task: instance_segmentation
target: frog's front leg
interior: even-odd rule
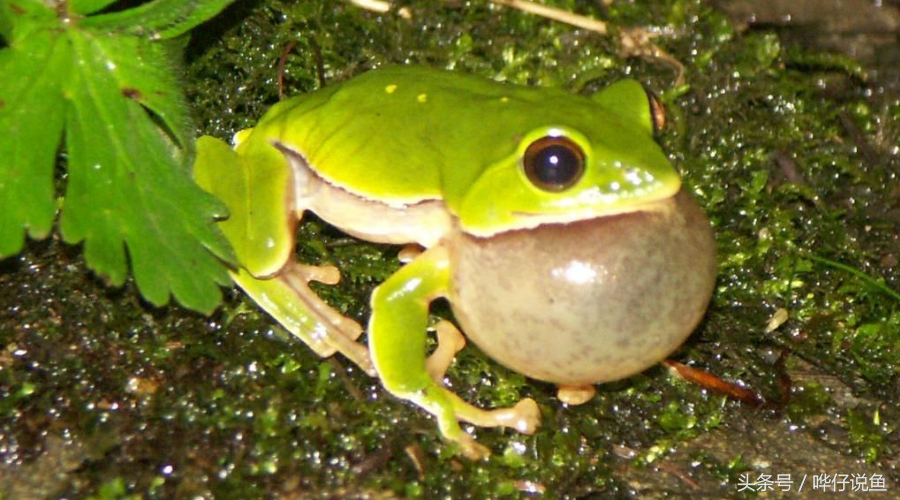
[[[426,360],[426,369],[433,380],[441,384],[445,375],[456,355],[466,344],[464,336],[452,323],[447,320],[441,320],[434,328],[437,338],[438,346]]]
[[[295,226],[306,207],[295,203],[295,171],[285,167],[285,158],[281,152],[266,141],[250,141],[237,152],[218,139],[203,137],[198,140],[194,176],[199,185],[225,202],[232,216],[220,223],[220,227],[234,248],[242,267],[230,272],[234,281],[267,312],[321,356],[329,356],[337,351],[343,354],[371,375],[375,374],[367,349],[356,341],[363,330],[358,323],[342,315],[318,297],[308,285],[312,280],[334,285],[341,278],[338,270],[332,266],[319,267],[294,263]],[[250,132],[238,134],[235,139],[246,138]]]
[[[490,452],[460,428],[458,420],[462,420],[481,426],[505,426],[530,435],[541,420],[535,401],[525,398],[512,408],[487,411],[468,404],[431,377],[426,363],[425,348],[429,302],[448,293],[450,276],[448,253],[443,244],[438,244],[420,255],[393,275],[373,292],[369,334],[370,349],[375,367],[386,389],[397,397],[411,401],[434,415],[444,437],[459,444],[466,456],[473,459],[485,458]],[[431,363],[443,370],[449,363],[445,360]]]

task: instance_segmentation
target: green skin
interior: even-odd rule
[[[489,452],[459,428],[459,419],[483,426],[507,426],[529,434],[540,422],[535,401],[526,398],[514,407],[488,411],[470,406],[442,385],[443,375],[465,340],[449,321],[437,325],[439,348],[427,358],[425,345],[429,303],[447,296],[464,327],[489,324],[501,302],[555,300],[528,295],[537,288],[562,298],[578,287],[590,287],[601,301],[608,295],[625,296],[627,304],[638,302],[654,286],[617,288],[616,281],[567,275],[562,279],[519,272],[528,260],[554,262],[545,271],[556,277],[558,267],[592,268],[591,277],[613,270],[625,277],[669,275],[667,259],[686,253],[692,255],[659,294],[643,301],[648,309],[688,309],[673,326],[664,331],[642,311],[637,322],[628,320],[634,312],[611,313],[609,324],[552,324],[582,352],[589,347],[633,361],[596,372],[587,367],[574,377],[553,367],[569,365],[565,352],[547,364],[505,356],[509,346],[543,341],[538,331],[516,328],[516,317],[499,315],[506,326],[477,332],[477,343],[497,360],[527,374],[559,384],[561,400],[580,404],[593,394],[592,383],[626,377],[659,361],[682,342],[700,319],[711,294],[715,262],[710,225],[688,197],[680,192],[680,178],[655,141],[647,94],[637,82],[625,79],[587,98],[558,90],[511,86],[461,74],[411,66],[397,66],[371,71],[351,80],[276,104],[253,129],[236,133],[234,149],[210,136],[200,138],[194,173],[197,183],[227,203],[231,216],[220,224],[242,265],[231,276],[257,303],[323,357],[340,351],[368,373],[379,377],[390,393],[413,402],[436,416],[442,434],[471,458],[484,458]],[[304,265],[293,261],[295,226],[307,209],[352,235],[372,241],[412,245],[423,249],[373,292],[367,347],[357,341],[363,327],[326,305],[308,286],[310,280],[333,284],[340,280],[337,268]],[[566,189],[550,190],[534,185],[523,169],[523,154],[534,141],[549,136],[566,138],[583,151],[584,173]],[[479,296],[479,276],[495,271],[528,277],[513,288],[519,296],[507,298],[484,282],[485,296]],[[578,226],[578,234],[602,239],[619,252],[584,252],[584,237],[564,238],[559,233]],[[610,348],[621,335],[633,336],[647,330],[650,344],[630,341],[627,347]],[[516,264],[483,266],[484,261],[503,261],[507,251],[517,254]],[[570,241],[569,247],[555,245],[553,260],[540,253],[555,241]],[[573,317],[592,304],[581,300],[579,307],[562,312]],[[628,254],[626,265],[611,263],[609,255]],[[667,253],[646,250],[649,245],[676,249]],[[622,332],[605,332],[625,323],[631,325]],[[559,314],[559,309],[547,308],[543,315]],[[586,337],[576,332],[603,330]],[[540,314],[527,322],[540,324]],[[534,302],[531,311],[545,310]]]

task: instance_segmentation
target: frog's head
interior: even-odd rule
[[[642,210],[654,202],[672,197],[680,190],[681,179],[654,139],[654,134],[662,125],[662,106],[635,80],[623,80],[584,100],[585,109],[569,118],[554,117],[554,122],[543,124],[517,136],[515,150],[487,168],[470,187],[460,206],[458,215],[463,230],[476,236],[489,236],[509,230],[530,228],[549,223],[564,223]]]

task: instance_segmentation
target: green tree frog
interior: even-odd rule
[[[682,189],[679,175],[654,140],[655,102],[636,80],[622,80],[587,98],[556,89],[513,86],[458,73],[412,66],[395,66],[374,70],[340,84],[277,103],[253,129],[236,133],[233,148],[213,137],[200,138],[194,173],[197,183],[226,202],[231,216],[220,223],[242,266],[231,273],[239,286],[282,324],[323,357],[339,351],[370,375],[377,375],[389,392],[433,413],[442,434],[471,458],[485,457],[489,451],[459,426],[461,420],[479,426],[506,426],[530,434],[539,423],[539,408],[530,398],[508,408],[484,410],[465,402],[443,384],[445,372],[465,340],[453,322],[437,324],[438,348],[426,356],[429,303],[445,297],[467,337],[495,360],[525,375],[559,385],[560,400],[575,405],[593,397],[593,384],[628,377],[658,362],[680,345],[701,319],[712,292],[716,270],[712,231],[704,214]],[[367,346],[357,341],[364,328],[326,304],[308,287],[311,280],[334,285],[340,278],[336,267],[307,265],[293,261],[296,224],[307,209],[350,235],[375,242],[414,245],[416,250],[402,252],[408,262],[372,292]]]

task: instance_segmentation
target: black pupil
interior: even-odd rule
[[[549,186],[560,186],[568,184],[581,171],[581,159],[570,147],[556,144],[547,146],[536,152],[533,158],[533,171],[536,178],[542,183]]]

